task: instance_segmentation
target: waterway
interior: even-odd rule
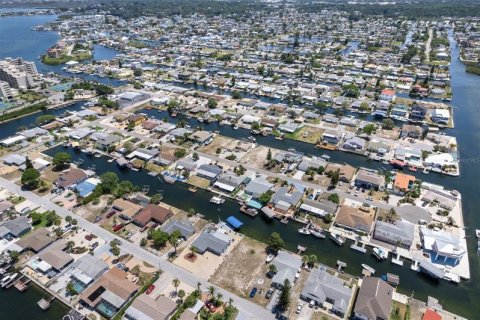
[[[106,158],[89,158],[84,154],[60,147],[46,151],[51,155],[60,150],[66,150],[74,155],[75,159],[81,158],[85,160],[84,167],[95,165],[99,174],[108,171],[116,172],[120,177],[141,186],[146,184],[150,185],[150,193],[163,192],[165,202],[185,210],[192,208],[214,221],[233,215],[245,223],[241,231],[247,235],[265,242],[272,231],[279,232],[285,241],[287,249],[295,251],[298,244],[306,246],[309,254],[316,254],[320,262],[333,266],[338,258],[348,264],[346,272],[358,275],[361,271],[360,263],[367,263],[376,269],[379,275],[388,272],[399,274],[401,281],[399,291],[423,300],[429,295],[436,297],[449,310],[472,319],[478,318],[480,306],[477,302],[480,298],[479,267],[474,229],[480,226],[480,218],[477,214],[480,171],[478,164],[480,160],[480,124],[474,116],[478,111],[478,94],[480,87],[480,78],[464,72],[464,67],[458,59],[458,48],[451,38],[451,52],[452,60],[451,67],[453,98],[452,102],[455,112],[455,129],[446,130],[447,134],[456,136],[459,144],[462,176],[457,178],[441,176],[432,173],[427,176],[420,176],[427,181],[444,185],[449,189],[456,189],[462,193],[464,218],[467,229],[469,254],[471,269],[471,280],[455,285],[443,281],[439,282],[433,281],[421,274],[411,271],[407,263],[403,268],[386,262],[378,263],[370,254],[364,255],[350,249],[348,244],[340,248],[328,239],[320,240],[298,234],[299,224],[292,222],[286,225],[275,220],[269,221],[259,216],[254,219],[240,213],[238,203],[230,201],[219,207],[209,203],[210,193],[200,190],[192,196],[186,185],[179,183],[172,185],[162,182],[143,171],[137,172],[119,169],[114,163],[108,163]],[[319,155],[328,152],[334,162],[345,162],[355,166],[382,166],[375,162],[367,162],[364,157],[338,152],[330,152],[315,149],[310,145],[290,140],[279,141],[271,137],[258,137],[258,143],[281,149],[292,147],[307,154]],[[30,306],[35,298],[19,299],[13,292],[6,294],[0,291],[0,310],[16,310],[8,314],[8,319],[25,319],[25,314],[17,314],[18,308],[9,308],[17,302]],[[200,124],[210,130],[220,130],[223,135],[239,138],[250,135],[246,130],[234,130],[229,126],[214,128],[219,124]],[[0,20],[0,44],[9,43],[3,39],[4,20]],[[41,42],[31,45],[23,44],[23,47],[37,48]],[[5,56],[3,44],[0,48],[0,56]],[[23,32],[21,22],[15,32]],[[157,118],[163,118],[165,114],[156,113]],[[40,319],[59,318],[52,315]],[[190,119],[192,127],[198,125]],[[42,41],[32,37],[30,41]]]

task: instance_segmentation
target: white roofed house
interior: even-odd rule
[[[346,286],[343,280],[329,273],[326,267],[321,264],[318,268],[312,269],[300,296],[303,300],[312,301],[317,305],[322,307],[324,306],[330,309],[334,313],[341,317],[342,317],[347,313],[353,294],[353,289]]]
[[[436,123],[444,124],[448,124],[448,123],[450,119],[450,113],[448,109],[441,109],[438,108],[434,109],[431,115],[431,120]]]
[[[226,172],[222,174],[218,178],[213,185],[213,187],[225,192],[230,193],[232,192],[240,186],[245,180],[245,176],[238,176],[235,174],[231,172]]]
[[[438,231],[431,230],[425,227],[420,227],[420,237],[424,251],[430,253],[432,258],[432,262],[447,265],[458,265],[460,261],[467,252],[465,247],[464,247],[460,238],[452,233],[447,232],[442,230]]]
[[[272,286],[280,289],[283,285],[285,280],[288,279],[292,283],[294,282],[295,276],[300,269],[302,264],[302,260],[300,256],[286,251],[280,250],[275,258],[270,262],[276,267],[277,271],[272,280]]]

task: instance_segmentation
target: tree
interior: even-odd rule
[[[151,239],[152,237],[154,247],[158,250],[158,249],[162,247],[167,243],[169,236],[167,233],[161,230],[154,230],[150,229],[152,230],[151,235]]]
[[[271,197],[273,193],[271,190],[268,190],[260,195],[258,199],[260,203],[262,203],[264,205],[268,204],[270,201]]]
[[[68,215],[64,218],[67,223],[70,224],[72,220],[72,217],[69,215]]]
[[[270,148],[269,147],[267,154],[266,160],[269,161],[272,159],[272,153]]]
[[[199,156],[198,153],[194,152],[192,156],[192,158],[194,161],[198,161],[199,160]]]
[[[146,246],[148,242],[146,238],[142,238],[140,241],[140,245],[141,247],[145,247]]]
[[[392,130],[395,126],[395,124],[393,120],[391,119],[384,119],[382,123],[382,128],[388,130]]]
[[[398,215],[395,209],[393,208],[391,208],[388,213],[388,219],[391,221],[395,221],[397,219]]]
[[[118,185],[114,192],[115,197],[120,198],[128,194],[134,190],[134,185],[129,181],[121,181]]]
[[[155,193],[157,194],[152,195],[150,199],[150,203],[155,204],[159,204],[161,201],[163,197],[163,195],[159,193]]]
[[[274,264],[270,264],[268,268],[270,274],[276,274],[278,272],[277,268]]]
[[[117,188],[119,181],[119,179],[116,173],[112,172],[106,172],[100,176],[101,186],[102,190],[106,193],[113,193],[116,188]]]
[[[28,168],[22,173],[21,180],[21,185],[29,189],[36,189],[39,185],[40,172],[37,170],[33,168]]]
[[[317,262],[318,260],[316,255],[314,254],[313,254],[309,256],[308,266],[311,268],[313,268]]]
[[[340,203],[340,199],[337,193],[333,193],[329,195],[327,199],[332,202],[338,204]]]
[[[217,103],[216,99],[212,98],[209,98],[207,102],[207,107],[211,109],[216,108],[218,103]]]
[[[332,187],[333,186],[336,186],[338,184],[340,177],[340,170],[338,169],[334,171],[328,171],[327,174],[330,178]]]
[[[118,246],[117,242],[113,240],[110,243],[110,250],[113,255],[117,257],[120,255],[120,248]]]
[[[43,219],[43,215],[40,213],[36,212],[32,212],[30,215],[30,217],[32,220],[32,224],[33,226],[37,225],[41,223]]]
[[[177,294],[178,296],[181,300],[182,301],[186,294],[184,290],[183,289],[179,289]]]
[[[186,150],[183,148],[176,148],[174,152],[174,155],[177,159],[180,158],[184,157],[186,154]]]
[[[60,216],[57,215],[55,211],[51,210],[53,211],[49,211],[45,212],[45,218],[47,222],[46,224],[47,226],[56,225],[56,226],[60,225],[61,221],[61,220]]]
[[[9,255],[11,259],[14,263],[18,261],[20,254],[18,251],[14,250],[10,251],[9,250]]]
[[[275,232],[274,232],[270,235],[268,243],[270,248],[271,249],[276,252],[281,249],[284,245],[284,242],[279,233]]]
[[[174,247],[175,253],[176,256],[177,254],[177,249],[180,238],[181,240],[182,235],[180,231],[178,230],[174,230],[170,235],[168,240],[170,244]]]
[[[178,288],[180,284],[180,280],[177,278],[176,278],[172,280],[172,284],[175,288],[177,294],[178,292]]]
[[[143,73],[142,69],[138,68],[135,68],[134,71],[134,76],[137,77],[141,76]]]
[[[192,246],[188,249],[190,250],[189,256],[190,254],[190,257],[193,257],[191,258],[195,257],[197,252],[198,252],[198,248],[196,246]]]
[[[242,97],[240,92],[238,91],[233,91],[231,95],[233,99],[241,99]]]
[[[68,241],[66,244],[66,248],[67,252],[71,252],[71,251],[74,247],[75,246],[75,242],[73,241]]]
[[[376,126],[373,124],[367,124],[367,125],[363,127],[362,131],[368,135],[370,135],[376,131]]]
[[[30,157],[26,157],[25,164],[26,169],[33,168],[33,165],[30,159],[28,158]]]
[[[214,286],[210,286],[209,288],[208,286],[208,292],[211,298],[212,300],[215,294],[216,290]]]
[[[54,155],[52,162],[56,170],[62,170],[68,167],[70,164],[72,160],[72,158],[70,154],[65,152],[59,152]]]
[[[283,286],[281,290],[280,296],[278,300],[278,307],[283,311],[287,310],[290,303],[291,297],[291,284],[289,280],[285,279]]]
[[[78,293],[74,286],[72,281],[69,281],[66,286],[66,290],[68,294],[74,296],[72,295],[77,295]]]

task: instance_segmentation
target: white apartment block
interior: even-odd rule
[[[24,61],[20,58],[15,59],[7,58],[0,62],[0,81],[7,82],[10,87],[20,89],[25,89],[30,88],[35,86],[35,79],[38,75],[38,73],[34,62],[30,62]]]

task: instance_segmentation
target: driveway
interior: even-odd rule
[[[303,307],[300,313],[300,314],[297,315],[296,319],[299,320],[309,320],[312,318],[314,310],[313,308],[310,308],[306,302],[302,301],[301,303],[303,303]]]

